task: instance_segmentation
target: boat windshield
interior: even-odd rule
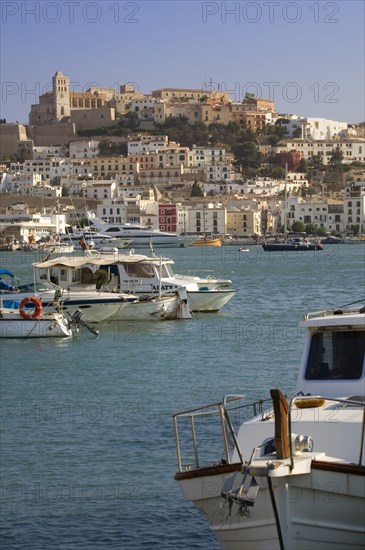
[[[332,330],[330,331],[318,331],[312,335],[305,375],[305,380],[352,380],[362,378],[364,367],[365,341],[365,331],[350,331]]]
[[[172,268],[171,264],[162,264],[162,277],[165,278],[174,278],[175,276],[174,272]]]
[[[128,263],[124,266],[128,276],[134,278],[152,278],[154,277],[154,273],[152,265],[148,264],[138,263]]]
[[[20,293],[27,292],[31,292],[35,291],[40,292],[44,292],[50,290],[54,291],[55,290],[53,286],[49,283],[45,281],[43,282],[44,281],[40,282],[36,282],[35,284],[31,283],[18,286],[19,292]]]

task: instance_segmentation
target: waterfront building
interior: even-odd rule
[[[359,227],[361,233],[365,233],[365,180],[360,182],[356,182],[348,186],[344,190],[343,198],[344,222],[346,231],[352,231],[355,226]]]
[[[242,206],[239,208],[235,207],[231,209],[227,209],[227,215],[226,232],[234,237],[248,237],[261,234],[261,208],[257,203],[254,207],[246,207]]]

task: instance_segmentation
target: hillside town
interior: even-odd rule
[[[54,238],[71,227],[87,225],[90,212],[102,221],[114,224],[134,224],[180,234],[210,234],[259,239],[288,230],[323,236],[329,235],[356,236],[365,232],[365,122],[344,122],[277,112],[273,101],[248,94],[239,101],[232,101],[228,92],[217,89],[190,89],[162,88],[145,95],[130,84],[121,85],[119,89],[90,87],[84,92],[71,91],[70,77],[57,70],[52,79],[52,89],[39,97],[39,102],[31,107],[28,125],[0,120],[0,194],[0,235],[3,242],[35,243],[46,235]]]

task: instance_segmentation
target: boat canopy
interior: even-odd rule
[[[65,256],[53,258],[42,262],[36,262],[32,264],[36,268],[49,268],[57,266],[80,268],[84,266],[90,265],[101,266],[125,263],[133,263],[144,262],[153,263],[157,265],[160,263],[160,258],[156,257],[150,258],[146,256],[133,254],[120,255],[119,257],[114,254],[110,255],[105,254],[100,257],[91,256],[75,257],[69,257]],[[166,258],[162,258],[163,263],[173,263],[173,260]]]
[[[14,274],[10,271],[6,269],[0,268],[0,276],[3,275],[7,275],[13,278],[14,278]]]

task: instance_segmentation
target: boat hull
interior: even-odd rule
[[[224,550],[279,550],[280,548],[268,490],[264,486],[260,491],[259,505],[244,509],[239,503],[230,504],[227,500],[223,499],[221,494],[227,480],[227,476],[236,474],[223,473],[216,475],[203,475],[197,479],[180,479],[176,476],[185,499],[192,502],[208,521],[210,527]],[[236,464],[236,471],[241,469],[241,464]],[[223,469],[230,470],[231,465],[226,465]]]
[[[341,463],[325,462],[313,462],[310,474],[292,477],[286,476],[280,479],[278,493],[283,496],[279,501],[279,513],[285,548],[292,550],[300,550],[311,547],[320,550],[364,549],[365,545],[365,468],[352,465],[347,468]]]
[[[237,291],[236,289],[230,289],[208,289],[205,291],[201,289],[198,291],[187,291],[189,308],[194,312],[209,313],[218,312],[231,300]]]
[[[192,242],[191,245],[191,246],[198,247],[202,247],[213,246],[218,247],[222,246],[222,240],[220,239],[199,239],[197,240]]]
[[[289,251],[302,252],[309,251],[322,250],[323,248],[321,244],[310,243],[302,244],[295,244],[275,243],[270,244],[262,244],[263,250],[266,251],[276,252],[283,251]]]
[[[64,291],[61,299],[62,301],[61,308],[63,312],[71,313],[77,309],[81,309],[83,321],[90,323],[101,323],[113,319],[118,312],[121,306],[125,301],[117,295],[102,296],[96,292],[88,293],[80,292],[76,293]],[[1,297],[5,306],[12,304],[11,307],[19,307],[19,304],[23,298],[34,295],[42,300],[43,309],[49,312],[56,312],[57,310],[54,304],[54,299],[55,291],[47,291],[40,293],[34,293],[2,294]]]
[[[187,319],[191,318],[190,310],[185,302],[178,296],[163,296],[161,297],[155,296],[147,300],[139,300],[132,302],[127,302],[121,306],[113,321],[149,321],[164,320]]]
[[[19,313],[16,311],[9,313],[2,313],[0,319],[0,338],[33,338],[56,337],[68,337],[72,336],[72,332],[63,316],[57,314],[48,316],[44,315],[38,319],[25,319],[21,318]]]

